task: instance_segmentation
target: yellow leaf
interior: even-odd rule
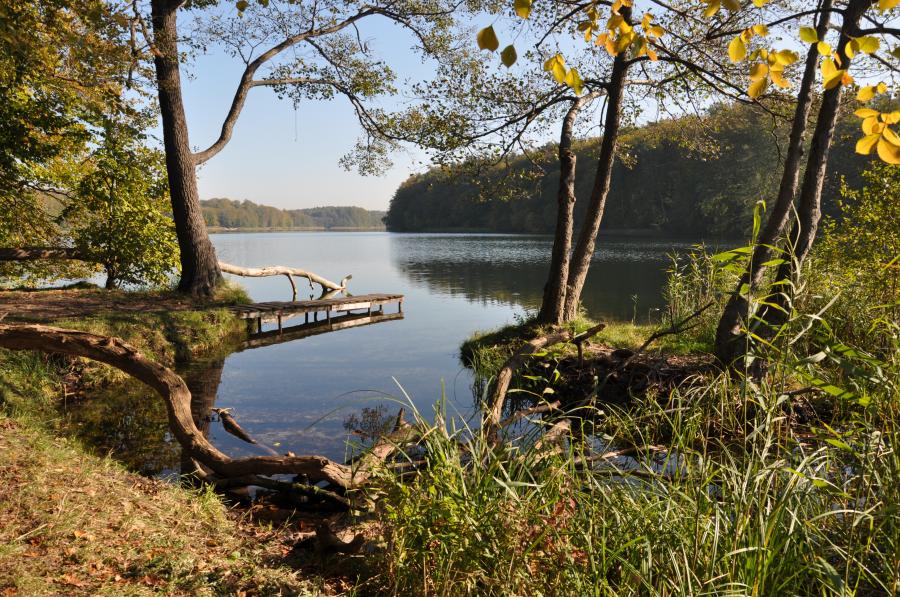
[[[864,155],[869,155],[881,137],[879,134],[873,134],[860,138],[857,142],[855,148],[856,153]]]
[[[846,70],[836,70],[830,75],[825,77],[823,85],[824,89],[831,89],[837,86],[842,83],[843,78],[846,73]]]
[[[764,5],[768,3],[769,0],[752,0],[754,5],[759,8],[763,7]]]
[[[517,53],[513,45],[511,44],[503,49],[500,55],[502,64],[509,68],[516,62],[517,58]]]
[[[703,16],[707,18],[714,16],[720,9],[721,5],[719,0],[706,0],[708,7],[703,11]]]
[[[577,69],[573,68],[567,72],[565,79],[565,83],[571,87],[574,91],[576,95],[581,95],[583,88],[583,81],[578,73]]]
[[[855,53],[859,51],[859,45],[856,40],[852,40],[845,46],[845,50],[844,52],[847,57],[851,59],[855,57]]]
[[[722,4],[724,5],[727,10],[734,12],[740,10],[740,4],[739,0],[722,0]]]
[[[849,86],[854,83],[854,79],[847,70],[844,70],[841,79],[841,84],[845,86]]]
[[[755,63],[751,68],[749,76],[752,81],[757,81],[766,78],[768,74],[769,69],[767,65],[762,63]]]
[[[499,41],[492,26],[488,26],[478,32],[477,39],[478,47],[483,50],[486,49],[492,52],[498,49],[499,45]]]
[[[900,147],[900,137],[894,131],[889,128],[885,127],[882,131],[882,137],[890,143],[896,146]]]
[[[879,11],[883,13],[895,7],[900,4],[900,0],[879,0],[878,7]]]
[[[753,82],[750,86],[748,90],[748,95],[754,99],[758,97],[764,93],[768,85],[769,79],[764,77]]]
[[[665,30],[662,26],[654,25],[649,28],[648,35],[659,38],[665,36]]]
[[[815,43],[819,42],[817,33],[814,27],[800,27],[800,39],[807,43]]]
[[[890,54],[894,57],[900,59],[900,46],[898,46],[891,50]]]
[[[767,36],[769,32],[767,26],[763,24],[756,24],[751,27],[753,33],[763,37]]]
[[[531,10],[532,0],[514,0],[514,8],[515,12],[520,18],[525,19],[529,17]]]
[[[648,47],[647,50],[647,54],[650,60],[656,62],[654,61],[658,61],[658,56],[656,52],[652,49]]]
[[[881,114],[881,117],[884,122],[889,125],[892,124],[900,123],[900,111],[893,111],[893,112]]]
[[[875,134],[881,134],[882,131],[887,125],[878,121],[877,117],[871,117],[865,119],[862,124],[861,128],[864,134],[868,135]]]
[[[829,58],[823,60],[820,67],[823,77],[827,79],[836,73],[838,69],[837,68],[832,60]]]
[[[870,100],[874,97],[875,93],[875,88],[872,86],[863,86],[859,91],[856,99],[861,102],[865,102]]]
[[[779,64],[784,65],[790,65],[796,62],[799,58],[798,54],[790,50],[785,49],[774,53],[775,59]]]
[[[864,119],[872,117],[877,117],[880,113],[876,110],[868,108],[860,108],[853,113],[858,117]]]
[[[822,56],[828,56],[831,52],[831,46],[824,41],[820,41],[816,46],[816,48]]]
[[[747,48],[740,36],[738,36],[731,41],[728,48],[729,57],[733,63],[739,62],[745,58],[747,53]]]
[[[886,93],[887,89],[887,85],[883,82],[879,82],[876,87],[877,93]]]
[[[790,88],[791,84],[784,78],[781,71],[772,70],[770,73],[770,77],[775,84],[781,88],[786,89]]]
[[[877,144],[877,153],[880,158],[887,163],[896,165],[900,164],[900,147],[892,144],[882,137]]]
[[[564,59],[560,54],[556,54],[556,55],[547,60],[544,64],[544,70],[549,71],[558,83],[564,83],[566,75],[566,69]]]
[[[867,54],[871,54],[878,51],[880,47],[880,41],[877,37],[869,36],[865,36],[853,40],[858,43],[859,51]]]

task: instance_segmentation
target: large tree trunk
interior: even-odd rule
[[[620,52],[614,60],[609,85],[607,89],[607,105],[604,123],[604,128],[594,183],[588,208],[570,264],[565,297],[564,321],[569,321],[577,317],[581,294],[594,252],[596,238],[604,212],[606,201],[610,187],[620,123],[620,116],[625,77],[628,66],[624,52]],[[629,19],[628,9],[622,9],[622,15]]]
[[[746,269],[725,306],[716,331],[715,352],[720,362],[726,365],[734,363],[746,352],[748,339],[746,329],[750,311],[749,297],[761,283],[765,270],[764,263],[772,259],[772,247],[776,246],[784,232],[799,183],[801,160],[804,150],[804,138],[811,109],[819,54],[815,44],[811,44],[806,58],[803,75],[799,89],[779,191],[775,202],[770,211],[766,222],[755,244],[754,251]],[[821,7],[822,11],[816,29],[820,39],[824,38],[830,18],[831,0],[823,0]]]
[[[557,219],[548,278],[544,291],[541,308],[537,320],[543,323],[558,324],[564,322],[566,290],[573,232],[574,212],[575,200],[576,156],[571,147],[575,120],[582,107],[597,97],[600,93],[594,92],[577,99],[573,102],[562,123],[559,146],[560,176],[558,190],[558,204]]]
[[[196,165],[191,151],[181,89],[179,55],[177,39],[177,11],[181,1],[165,0],[152,0],[152,20],[156,52],[154,59],[156,72],[169,186],[173,213],[180,250],[181,276],[178,290],[199,297],[209,297],[222,279],[214,249],[208,235],[200,204],[196,178]]]
[[[772,338],[789,318],[796,286],[801,268],[813,245],[821,216],[822,189],[827,171],[827,163],[841,101],[843,86],[839,84],[833,88],[825,91],[813,135],[799,198],[797,219],[789,236],[788,256],[778,269],[773,286],[773,295],[759,315],[756,333],[766,340]],[[844,12],[840,38],[837,51],[842,58],[841,68],[849,69],[852,60],[846,57],[845,49],[857,31],[862,14],[872,5],[872,0],[851,0]]]

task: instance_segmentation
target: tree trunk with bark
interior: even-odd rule
[[[604,212],[606,200],[609,192],[620,125],[621,106],[623,97],[624,81],[629,66],[623,51],[615,57],[607,92],[607,104],[603,133],[595,178],[588,208],[570,264],[568,273],[563,321],[570,321],[577,316],[581,293],[586,279],[594,251],[596,238]],[[622,8],[622,13],[627,20],[630,16],[630,11]]]
[[[783,263],[779,265],[773,286],[774,292],[766,307],[760,313],[757,333],[765,340],[775,336],[782,325],[789,319],[795,290],[801,268],[813,245],[821,217],[821,205],[822,191],[827,170],[827,163],[841,102],[843,85],[839,84],[824,93],[811,143],[798,203],[797,218],[789,237],[788,255]],[[846,48],[859,29],[859,23],[864,13],[872,4],[872,0],[851,0],[844,11],[840,38],[837,48],[838,55],[842,57],[841,67],[848,70],[852,61],[846,55]]]
[[[576,155],[572,149],[572,142],[574,122],[580,110],[598,96],[599,92],[593,92],[575,100],[564,117],[561,130],[558,154],[560,163],[560,176],[557,199],[558,203],[557,218],[548,279],[545,285],[541,308],[537,319],[542,323],[559,324],[564,322],[566,292],[574,223],[576,163]]]
[[[151,0],[155,53],[154,57],[168,178],[174,220],[180,249],[181,277],[178,287],[179,291],[198,297],[210,297],[222,279],[214,248],[209,238],[202,212],[196,178],[196,163],[191,150],[181,88],[179,52],[177,38],[177,12],[182,2],[170,0]]]
[[[719,361],[727,366],[733,364],[747,351],[748,339],[746,332],[750,313],[750,303],[748,299],[761,283],[765,270],[764,263],[772,259],[773,250],[784,233],[799,184],[801,161],[804,151],[804,138],[811,109],[819,54],[814,43],[809,48],[804,67],[804,72],[799,89],[778,195],[759,236],[756,240],[753,253],[746,269],[725,306],[718,324],[715,341],[715,352]],[[819,38],[823,39],[827,30],[830,17],[831,0],[822,0],[821,12],[816,29]]]

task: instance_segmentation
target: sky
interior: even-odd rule
[[[252,201],[281,208],[302,208],[327,205],[355,205],[370,209],[386,209],[395,190],[412,173],[427,168],[426,155],[413,148],[394,157],[395,166],[382,177],[362,176],[354,171],[347,171],[338,164],[340,157],[352,149],[361,131],[350,104],[340,96],[329,102],[304,101],[295,113],[291,100],[279,100],[271,89],[253,88],[228,146],[197,171],[201,198],[225,197]],[[243,62],[213,48],[208,54],[195,58],[182,78],[191,144],[197,149],[204,149],[216,139],[243,68]],[[400,78],[426,78],[429,70],[410,49],[412,41],[403,31],[378,17],[361,28],[363,38],[369,41],[376,55],[390,64]]]

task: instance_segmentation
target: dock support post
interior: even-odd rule
[[[309,314],[307,311],[305,314],[305,323],[309,323]]]
[[[261,316],[257,318],[257,333],[262,333],[262,318]]]
[[[278,332],[280,336],[283,332],[282,315],[278,314],[277,318],[278,328]]]
[[[326,309],[326,318],[328,323],[331,324],[331,310],[327,308]]]
[[[401,298],[398,302],[398,313],[402,313],[403,311],[403,301]]]

